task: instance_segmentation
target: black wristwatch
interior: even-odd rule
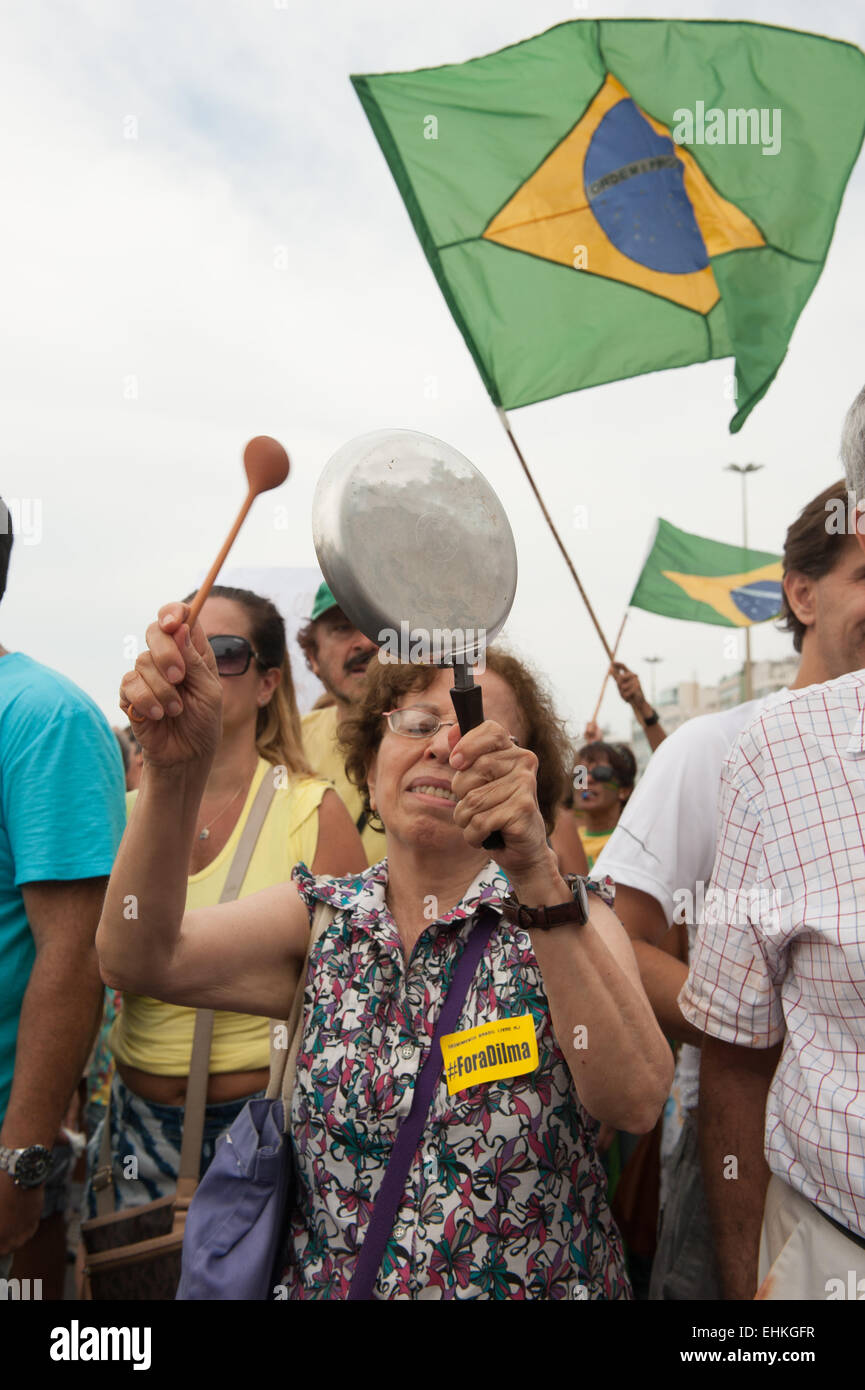
[[[502,899],[502,915],[510,922],[526,929],[537,928],[548,930],[554,926],[569,923],[582,926],[589,920],[589,908],[585,880],[579,875],[568,874],[563,876],[573,895],[571,901],[553,906],[544,906],[533,908],[519,902],[515,894],[511,893]]]
[[[16,1186],[26,1189],[30,1189],[40,1186],[47,1178],[51,1164],[51,1150],[41,1145],[32,1145],[28,1147],[13,1149],[0,1145],[0,1170],[6,1171],[13,1180]]]
[[[651,716],[644,718],[643,723],[646,728],[656,725],[659,721],[659,713],[653,708]]]

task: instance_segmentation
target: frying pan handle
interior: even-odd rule
[[[462,736],[484,721],[482,689],[479,685],[473,685],[469,688],[461,690],[455,687],[451,689],[450,694]],[[483,841],[483,848],[489,851],[499,850],[505,848],[505,842],[500,831],[494,831]]]

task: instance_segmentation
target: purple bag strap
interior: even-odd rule
[[[439,1039],[454,1029],[477,967],[498,921],[498,915],[489,908],[483,908],[468,938],[458,962],[436,1024],[429,1052],[416,1083],[411,1107],[398,1132],[359,1255],[347,1298],[352,1301],[370,1300],[397,1211],[404,1194],[406,1177],[418,1149],[443,1063]]]

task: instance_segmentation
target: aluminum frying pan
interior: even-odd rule
[[[423,433],[401,429],[372,432],[349,441],[332,457],[321,474],[313,501],[313,537],[319,564],[335,599],[354,625],[380,647],[389,647],[400,659],[454,667],[453,705],[462,734],[484,721],[482,695],[471,672],[483,650],[500,632],[512,608],[517,578],[516,549],[508,518],[496,493],[474,464],[449,445]],[[498,833],[484,842],[487,848],[503,847]]]

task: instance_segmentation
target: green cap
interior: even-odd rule
[[[316,593],[310,620],[315,621],[332,608],[339,606],[326,582],[323,580]]]

